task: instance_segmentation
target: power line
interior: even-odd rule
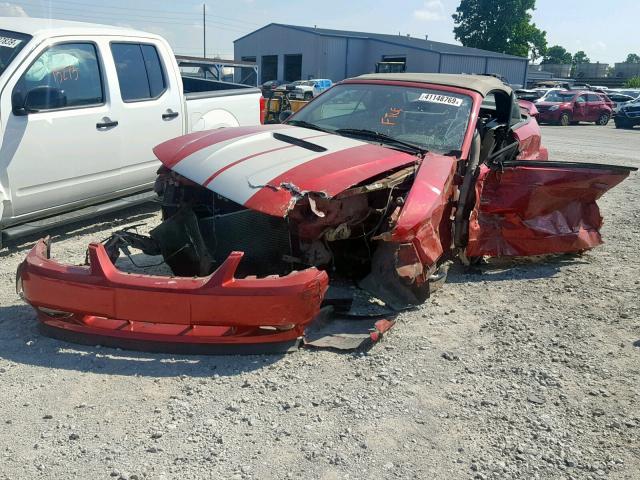
[[[76,10],[57,6],[51,9],[57,11],[66,16],[82,18],[86,18],[96,21],[93,19],[107,19],[121,22],[129,20],[136,21],[144,21],[149,23],[158,24],[195,26],[199,26],[199,19],[194,19],[192,22],[172,20],[166,17],[132,15],[132,14],[123,15],[107,14],[101,12],[97,12],[93,15],[77,12]],[[223,30],[234,31],[242,33],[248,31],[239,26],[211,20],[206,22],[211,26]],[[28,5],[32,8],[39,8],[46,11],[47,7],[31,4]],[[163,20],[155,20],[160,17]]]
[[[128,19],[134,22],[145,22],[154,25],[160,25],[185,26],[194,28],[201,27],[196,20],[191,23],[162,21],[156,20],[133,18],[110,18],[102,16],[96,16],[74,13],[66,13],[60,13],[72,19],[79,19],[83,21],[88,21],[105,24],[126,23]],[[210,23],[210,26],[215,27],[214,29],[222,30],[237,33],[244,33],[247,31],[235,28],[230,28],[226,26],[221,26]]]
[[[134,11],[143,12],[145,17],[149,17],[149,9],[130,7],[121,7],[105,5],[96,5],[70,0],[55,0],[56,4],[76,5],[90,8],[93,10],[97,9],[110,10],[116,10],[119,14],[124,11]],[[201,14],[195,13],[174,11],[158,9],[151,10],[155,13],[163,13],[171,15],[176,15],[187,16],[197,20],[201,18]],[[242,24],[243,25],[247,25],[262,26],[260,24],[249,22],[245,20],[217,15],[208,14],[208,17],[217,18]],[[64,7],[58,7],[51,2],[48,6],[49,8],[68,9]],[[37,2],[36,6],[43,8],[47,8],[47,6]],[[20,3],[28,3],[28,1],[22,0]]]

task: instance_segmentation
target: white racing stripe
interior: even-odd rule
[[[253,196],[258,190],[289,170],[327,155],[364,144],[363,142],[339,136],[329,135],[308,140],[313,143],[327,148],[326,152],[314,152],[302,147],[294,146],[254,157],[225,171],[215,178],[207,188],[242,205]],[[278,142],[282,145],[287,146],[282,142]]]
[[[207,184],[207,188],[237,203],[243,204],[256,193],[258,189],[289,170],[305,163],[336,152],[365,144],[365,142],[298,127],[280,130],[263,132],[247,135],[212,145],[194,153],[179,162],[172,170],[201,185]],[[273,137],[276,132],[283,133],[294,138],[303,139],[326,148],[326,152],[314,152],[304,148],[286,143]]]
[[[212,174],[237,160],[249,155],[257,149],[268,150],[274,148],[276,143],[282,144],[273,138],[273,130],[257,133],[252,133],[214,144],[195,152],[178,162],[173,168],[177,173],[197,183],[203,184]]]

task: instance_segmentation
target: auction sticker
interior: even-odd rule
[[[13,48],[17,47],[21,42],[22,44],[22,40],[18,39],[11,38],[5,37],[0,37],[0,47],[4,47]]]
[[[427,93],[423,93],[417,100],[430,103],[435,103],[448,105],[458,107],[462,105],[463,101],[462,99],[450,96],[444,95]]]

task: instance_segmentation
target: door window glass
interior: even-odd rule
[[[576,102],[582,104],[586,103],[586,95],[581,95],[577,98]]]
[[[593,94],[589,94],[588,97],[588,101],[591,102],[599,102],[603,101],[602,98],[597,95]]]
[[[126,102],[141,101],[158,98],[166,89],[166,83],[163,68],[156,48],[151,45],[128,43],[112,43],[111,49],[115,62],[122,100]]]
[[[53,46],[41,54],[20,79],[14,91],[14,100],[23,101],[30,92],[46,92],[46,96],[57,96],[59,108],[81,107],[92,105],[103,104],[104,98],[101,73],[95,46],[89,43],[70,43]]]

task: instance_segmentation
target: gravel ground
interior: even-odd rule
[[[0,479],[96,479],[323,478],[430,478],[525,479],[640,478],[640,320],[638,246],[640,242],[640,175],[636,174],[602,200],[606,245],[582,256],[491,264],[472,274],[454,266],[447,284],[418,311],[403,314],[386,340],[366,353],[342,354],[323,351],[302,351],[288,356],[226,357],[177,357],[73,346],[38,336],[33,312],[15,297],[14,273],[30,242],[0,253]],[[571,127],[544,127],[544,138],[552,159],[640,165],[640,132],[586,125]],[[55,257],[81,263],[88,241],[106,237],[112,229],[145,221],[158,222],[155,210],[142,208],[59,232],[53,250]]]

